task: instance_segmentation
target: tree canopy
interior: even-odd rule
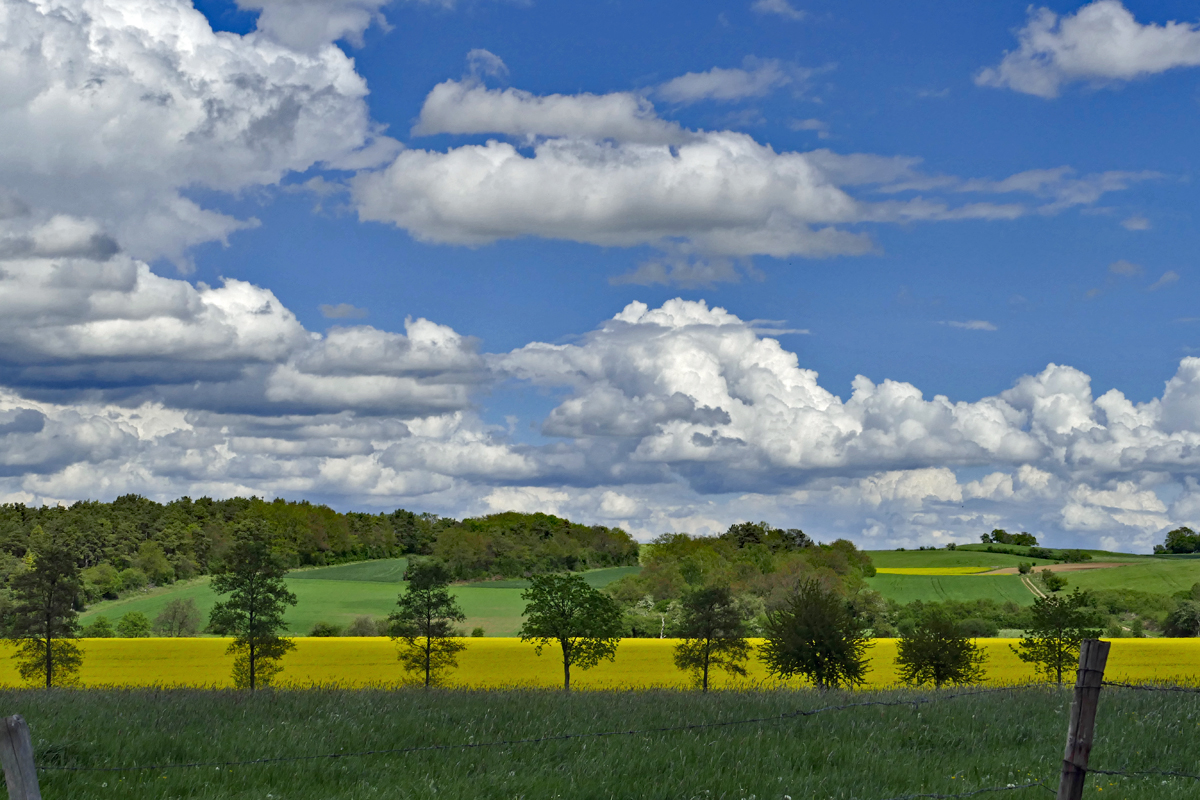
[[[214,632],[235,636],[226,652],[235,656],[233,675],[236,687],[254,690],[260,685],[268,685],[280,669],[279,660],[296,646],[292,641],[279,635],[286,627],[283,616],[287,606],[295,606],[298,600],[286,587],[283,579],[288,570],[283,561],[272,548],[263,526],[247,525],[236,531],[236,538],[226,556],[223,570],[212,577],[212,589],[218,594],[229,594],[228,598],[215,604],[210,614],[210,626]]]
[[[974,684],[983,681],[986,656],[945,610],[935,607],[928,610],[913,629],[903,634],[898,644],[896,661],[900,681],[910,685],[921,685],[930,683],[939,688],[947,684]]]
[[[389,617],[392,637],[400,643],[398,658],[407,673],[423,675],[424,687],[438,683],[446,671],[457,666],[457,654],[466,648],[459,638],[462,634],[453,625],[465,621],[465,615],[448,588],[450,573],[440,562],[415,562],[408,569],[408,585],[397,601],[398,608]]]
[[[544,647],[552,642],[558,643],[561,649],[564,674],[564,690],[569,691],[572,665],[586,671],[604,659],[613,660],[622,632],[622,610],[614,600],[590,586],[580,575],[549,575],[532,576],[530,587],[521,594],[527,602],[524,612],[525,620],[519,632],[522,641],[534,643],[536,654],[541,655]]]
[[[747,629],[746,623],[729,587],[717,586],[691,591],[685,595],[682,602],[682,616],[675,633],[682,641],[674,648],[674,662],[677,668],[694,673],[703,691],[708,692],[710,669],[717,668],[738,676],[746,676],[747,671],[745,667],[751,648],[746,639]]]
[[[1063,683],[1063,673],[1077,668],[1081,643],[1084,638],[1098,638],[1101,632],[1096,628],[1097,614],[1088,596],[1077,588],[1071,595],[1051,595],[1037,599],[1030,610],[1031,621],[1024,637],[1012,650],[1019,658],[1058,683]]]
[[[784,679],[802,675],[821,689],[863,684],[867,669],[866,650],[871,646],[865,622],[856,612],[852,604],[835,589],[824,586],[819,580],[810,578],[801,582],[791,597],[781,606],[767,615],[766,640],[760,650],[760,656],[771,674]]]

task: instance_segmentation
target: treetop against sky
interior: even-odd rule
[[[715,533],[748,518],[878,547],[972,540],[996,527],[1034,532],[1047,545],[1146,550],[1177,524],[1200,525],[1200,323],[1193,284],[1197,183],[1192,180],[1200,17],[1186,2],[998,3],[982,4],[740,0],[647,3],[478,0],[0,0],[0,501],[38,503],[124,495],[306,498],[344,509],[421,508],[458,517],[508,510],[541,511],[626,529],[643,539],[668,530]]]

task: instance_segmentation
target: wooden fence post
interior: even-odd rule
[[[1111,643],[1093,639],[1084,639],[1081,644],[1079,666],[1073,701],[1070,714],[1068,733],[1059,787],[1056,796],[1057,800],[1081,800],[1087,773],[1087,767],[1093,740],[1093,732],[1105,666]]]
[[[9,800],[41,800],[29,727],[21,715],[14,715],[4,719],[0,729],[0,758],[5,776]]]

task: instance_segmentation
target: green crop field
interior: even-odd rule
[[[1110,569],[1090,570],[1067,573],[1068,590],[1076,586],[1082,589],[1134,589],[1152,593],[1169,594],[1190,589],[1196,583],[1200,582],[1200,560],[1160,558],[1148,558],[1129,565]]]
[[[959,575],[945,576],[884,574],[867,580],[868,587],[903,605],[915,600],[930,601],[942,601],[947,600],[966,601],[989,599],[999,602],[1013,601],[1021,605],[1031,605],[1035,597],[1022,583],[1018,575]]]
[[[1044,799],[1057,785],[1071,689],[1032,688],[953,698],[955,691],[820,692],[800,690],[695,692],[656,690],[624,692],[353,690],[324,689],[247,692],[203,690],[12,690],[0,692],[3,708],[24,716],[31,728],[45,798],[149,800],[153,798],[328,800],[371,798],[655,798],[867,800],[905,796],[960,796],[971,791],[1043,783],[996,794],[1014,800]],[[1196,771],[1200,741],[1194,734],[1200,695],[1104,690],[1090,765],[1099,769]],[[1132,777],[1089,776],[1084,796],[1128,800],[1180,800],[1197,797],[1198,781],[1166,775]],[[201,766],[120,772],[59,771],[54,768],[127,767],[197,763]],[[539,737],[678,727],[700,723],[701,728],[538,741]],[[875,700],[893,705],[840,709],[797,718],[791,712]],[[298,758],[302,760],[230,765],[227,761]],[[515,745],[479,747],[500,740],[527,740]],[[928,705],[903,701],[944,697]]]
[[[1055,563],[1053,560],[1033,559],[1001,553],[990,553],[983,551],[956,549],[957,550],[897,551],[892,550],[868,551],[875,568],[923,568],[982,567],[1015,567],[1021,562],[1029,562],[1038,566]]]
[[[406,585],[401,581],[406,565],[406,559],[383,559],[372,561],[295,571],[287,576],[288,587],[297,596],[298,604],[287,612],[288,633],[306,635],[318,621],[345,626],[359,616],[384,617],[393,609],[398,595]],[[491,581],[453,586],[452,590],[467,617],[463,626],[467,631],[481,626],[489,636],[514,636],[520,627],[525,603],[520,597],[527,581]],[[210,587],[208,577],[110,601],[93,604],[80,618],[85,625],[101,614],[114,621],[129,611],[140,611],[153,620],[172,599],[193,598],[205,619],[217,599]],[[588,571],[582,574],[591,585],[602,586],[625,575],[638,571],[640,567],[619,567]]]

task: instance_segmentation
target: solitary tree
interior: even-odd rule
[[[728,586],[717,586],[686,593],[682,599],[682,616],[678,634],[684,640],[674,648],[674,664],[681,670],[693,672],[704,691],[708,690],[710,668],[720,668],[731,674],[745,677],[747,673],[745,666],[751,648],[746,639],[746,626]]]
[[[1077,666],[1081,643],[1084,638],[1098,638],[1101,632],[1096,627],[1096,614],[1089,606],[1087,595],[1076,588],[1071,595],[1052,595],[1035,600],[1031,609],[1032,623],[1017,646],[1011,648],[1023,662],[1029,663],[1059,684],[1063,683],[1063,672]]]
[[[760,649],[760,656],[771,674],[786,680],[801,674],[819,688],[835,688],[845,685],[851,686],[863,683],[867,667],[866,651],[870,645],[865,624],[858,618],[850,604],[836,592],[823,586],[815,578],[800,582],[795,593],[783,606],[767,614],[766,641]]]
[[[540,655],[547,644],[555,641],[561,646],[564,672],[564,691],[570,691],[570,672],[572,665],[584,670],[594,667],[602,659],[613,660],[623,627],[623,613],[617,602],[590,586],[579,575],[542,575],[532,577],[530,587],[521,594],[527,603],[524,613],[526,619],[519,632],[522,641],[535,643],[535,653]]]
[[[287,589],[283,579],[288,569],[272,550],[262,529],[250,528],[241,531],[226,555],[222,571],[214,575],[211,586],[217,594],[229,594],[229,598],[214,605],[210,615],[210,626],[216,632],[235,636],[226,652],[235,656],[233,672],[234,683],[239,688],[255,689],[260,685],[268,685],[281,669],[278,661],[295,646],[292,641],[279,635],[285,627],[283,616],[287,606],[297,604],[296,596]]]
[[[448,589],[451,574],[439,561],[410,564],[408,571],[409,584],[397,601],[398,609],[389,615],[392,637],[399,645],[399,659],[404,670],[411,674],[423,674],[425,687],[438,682],[445,671],[458,666],[457,654],[466,648],[453,624],[465,621],[465,615]]]
[[[187,637],[194,636],[198,633],[201,622],[201,615],[193,598],[181,599],[177,598],[167,603],[162,612],[157,615],[153,623],[154,631],[157,635],[167,637]]]
[[[29,569],[14,576],[10,583],[14,601],[7,637],[15,641],[18,670],[23,679],[33,684],[43,684],[47,687],[75,683],[82,660],[82,652],[73,639],[79,630],[76,608],[82,588],[82,580],[72,552],[64,545],[40,540]]]
[[[947,684],[973,684],[983,681],[986,655],[957,625],[943,610],[934,608],[926,612],[912,631],[902,635],[898,645],[898,654],[895,662],[899,669],[899,677],[905,683],[912,685],[932,683],[939,688]]]

